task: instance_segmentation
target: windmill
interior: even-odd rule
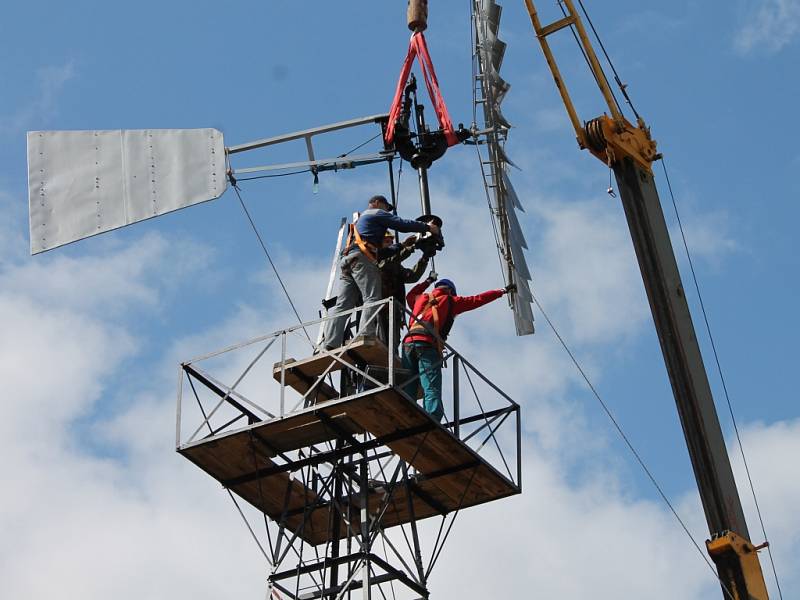
[[[224,486],[269,564],[269,596],[305,600],[348,597],[359,589],[365,599],[377,593],[428,598],[428,581],[460,510],[521,493],[521,407],[453,347],[444,343],[441,360],[449,362],[451,376],[443,388],[447,398],[444,423],[435,422],[416,402],[418,382],[400,368],[391,349],[355,339],[332,351],[316,348],[306,330],[329,317],[291,326],[182,363],[177,408],[176,450]],[[500,131],[454,128],[448,118],[422,33],[425,28],[424,2],[411,2],[409,16],[414,55],[421,58],[425,83],[437,114],[439,130],[429,127],[409,68],[402,70],[392,111],[229,146],[218,129],[35,131],[28,133],[28,151],[31,253],[36,254],[220,197],[246,177],[306,170],[317,180],[320,173],[388,162],[392,190],[392,163],[398,156],[418,172],[421,211],[431,213],[427,171],[451,146],[468,140],[489,150],[491,157],[503,156]],[[315,140],[354,128],[372,128],[382,139],[382,148],[370,153],[319,158]],[[494,211],[506,263],[506,282],[518,282],[522,247],[508,217],[509,182]],[[240,164],[240,157],[252,151],[293,141],[304,141],[307,154],[295,162],[252,166]],[[511,305],[519,334],[533,332],[525,285]],[[263,515],[265,532],[260,541],[239,500]],[[401,326],[387,297],[390,330]],[[427,540],[421,531],[438,521],[438,533]],[[354,318],[368,304],[348,312]],[[517,317],[522,305],[529,311]]]

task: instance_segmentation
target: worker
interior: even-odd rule
[[[337,300],[332,315],[354,308],[360,296],[365,304],[380,301],[382,297],[382,280],[377,264],[379,249],[382,245],[385,232],[389,228],[402,232],[431,233],[436,236],[440,236],[440,228],[432,219],[428,222],[402,219],[391,212],[394,208],[383,195],[377,195],[370,198],[367,209],[361,214],[356,223],[351,225],[349,234],[339,262],[340,278]],[[324,338],[325,349],[330,350],[341,346],[347,322],[345,316],[328,320],[325,327]],[[369,338],[376,335],[379,325],[378,319],[369,320],[379,307],[371,307],[362,311],[361,320],[362,326],[358,334]],[[399,247],[395,246],[392,250],[399,251]]]
[[[410,371],[410,377],[414,380],[404,385],[404,391],[412,398],[416,398],[417,382],[417,374],[423,393],[423,407],[436,421],[441,421],[444,411],[441,397],[442,381],[443,341],[447,339],[455,318],[458,314],[478,308],[499,298],[504,294],[516,290],[514,283],[502,289],[490,290],[474,296],[458,296],[453,282],[448,279],[439,279],[431,293],[424,293],[434,280],[431,277],[413,287],[407,295],[407,304],[413,310],[409,330],[403,341],[403,368]]]
[[[405,326],[404,309],[406,292],[405,284],[418,282],[426,269],[430,258],[435,251],[431,252],[425,251],[413,267],[409,268],[403,266],[402,262],[411,256],[414,252],[420,239],[416,236],[409,236],[400,246],[399,252],[394,253],[378,262],[382,277],[382,290],[383,298],[394,297],[394,315],[392,347],[396,352],[400,344],[401,329]],[[386,313],[381,315],[383,330],[386,336],[383,340],[388,345],[388,323],[389,315]],[[388,249],[394,245],[394,235],[387,231],[384,238],[384,248]]]

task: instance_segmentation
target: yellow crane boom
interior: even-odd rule
[[[565,17],[543,26],[532,0],[525,0],[530,19],[576,134],[579,147],[587,150],[613,169],[671,384],[710,533],[706,544],[709,555],[716,565],[724,597],[729,600],[768,600],[768,594],[757,552],[766,545],[754,546],[751,542],[694,328],[652,173],[652,162],[660,158],[648,127],[639,115],[635,126],[625,118],[616,102],[607,79],[572,0],[560,0]],[[583,123],[578,116],[547,39],[552,33],[572,27],[610,112]]]

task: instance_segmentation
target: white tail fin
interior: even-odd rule
[[[219,197],[227,188],[225,151],[222,133],[215,129],[171,129],[167,130],[59,131],[28,131],[28,155],[31,253],[36,254],[65,244]]]

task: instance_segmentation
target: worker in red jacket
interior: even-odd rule
[[[431,293],[424,293],[434,280],[429,278],[411,289],[405,298],[413,314],[409,323],[409,330],[403,341],[403,367],[411,372],[411,379],[418,375],[423,392],[423,407],[436,421],[441,421],[444,411],[441,397],[442,381],[441,375],[443,342],[447,337],[458,314],[478,308],[499,298],[504,294],[514,290],[513,284],[503,289],[490,290],[474,296],[458,296],[453,282],[448,279],[439,279]],[[404,387],[404,391],[412,398],[416,398],[417,381],[415,380]]]

